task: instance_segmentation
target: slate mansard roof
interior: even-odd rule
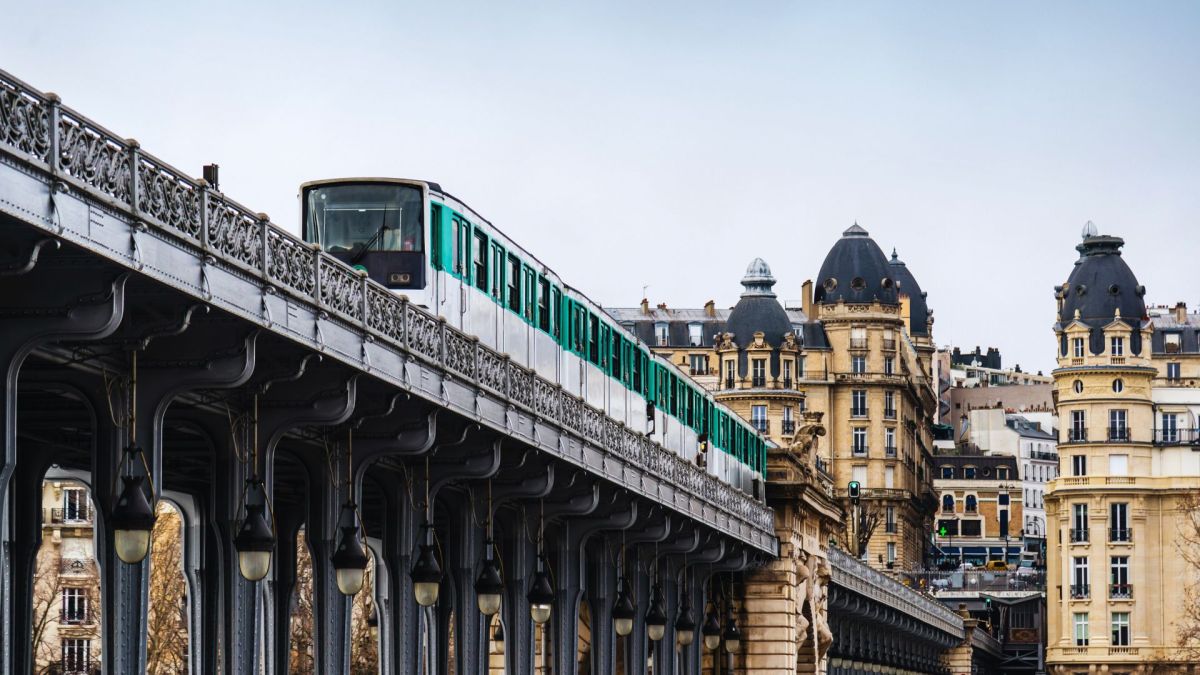
[[[831,304],[841,301],[849,303],[871,303],[877,301],[884,304],[898,304],[899,300],[895,282],[895,272],[880,248],[864,229],[856,224],[844,231],[842,236],[829,251],[820,269],[814,294],[814,302]]]
[[[1076,247],[1081,254],[1065,285],[1055,289],[1062,302],[1058,325],[1064,327],[1076,319],[1090,327],[1090,351],[1096,355],[1105,349],[1102,329],[1114,321],[1119,311],[1120,319],[1134,329],[1130,342],[1131,353],[1141,353],[1141,337],[1137,330],[1148,317],[1144,300],[1145,288],[1139,284],[1134,274],[1121,256],[1121,248],[1125,242],[1119,237],[1095,234],[1095,225],[1089,223],[1082,242]]]

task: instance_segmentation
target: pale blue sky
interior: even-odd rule
[[[771,263],[784,298],[796,298],[842,230],[857,219],[888,252],[895,245],[929,295],[938,343],[996,346],[1028,370],[1052,367],[1053,286],[1069,274],[1080,229],[1087,219],[1128,240],[1126,256],[1154,301],[1200,305],[1200,3],[698,3],[306,3],[18,3],[8,1],[0,65],[181,168],[199,175],[202,163],[218,162],[225,192],[296,231],[298,183],[348,174],[429,178],[461,197],[591,296],[608,305],[636,305],[646,284],[650,300],[676,306],[735,303],[744,266],[757,255]]]

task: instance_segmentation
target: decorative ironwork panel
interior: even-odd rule
[[[305,296],[311,296],[315,288],[314,268],[316,252],[305,243],[296,239],[275,226],[268,226],[267,236],[268,240],[267,251],[268,258],[267,275],[271,281],[291,289]]]
[[[83,119],[63,109],[59,121],[59,166],[66,172],[105,194],[129,205],[131,180],[128,148],[124,142]]]
[[[368,285],[367,294],[368,326],[399,344],[403,344],[403,319],[404,303],[396,296],[377,286]]]
[[[565,393],[562,397],[560,423],[566,427],[577,432],[581,432],[583,408],[583,403],[578,399]]]
[[[319,259],[321,301],[324,306],[352,319],[362,319],[362,284],[359,274],[330,257],[321,255]]]
[[[407,319],[408,331],[407,340],[409,348],[426,357],[441,364],[441,352],[440,321],[420,311],[411,305],[407,305],[408,315]]]
[[[506,360],[503,356],[481,345],[477,345],[479,357],[479,364],[478,379],[479,383],[499,393],[503,393],[505,388]]]
[[[559,417],[558,404],[559,400],[557,387],[552,383],[539,377],[535,381],[535,400],[537,413],[549,419],[558,421]]]
[[[454,330],[446,330],[445,360],[447,367],[454,370],[470,379],[475,379],[475,341]]]
[[[49,161],[50,144],[51,138],[49,107],[44,100],[16,83],[0,79],[0,140],[9,145],[42,161]]]
[[[260,267],[262,248],[260,232],[260,223],[255,216],[235,205],[227,202],[214,195],[208,201],[208,247],[224,254],[232,260],[255,269]]]
[[[533,374],[513,362],[508,361],[509,395],[512,401],[529,409],[533,409]]]
[[[199,189],[192,180],[143,155],[138,164],[139,185],[139,211],[156,219],[168,227],[191,239],[198,240],[201,230]]]

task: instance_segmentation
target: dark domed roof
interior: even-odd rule
[[[1104,348],[1104,337],[1101,329],[1112,322],[1119,312],[1120,319],[1137,330],[1147,316],[1144,298],[1145,291],[1121,256],[1120,248],[1125,242],[1119,237],[1095,234],[1095,226],[1089,222],[1089,227],[1085,228],[1083,241],[1076,248],[1082,255],[1076,262],[1066,284],[1058,289],[1062,302],[1058,323],[1064,326],[1077,318],[1091,328],[1090,345],[1092,353],[1101,353]],[[1136,354],[1140,353],[1141,335],[1135,331],[1131,337],[1131,351]],[[1065,355],[1065,337],[1061,347]]]
[[[821,267],[814,296],[814,302],[831,304],[840,301],[850,303],[869,303],[877,301],[886,304],[897,304],[898,300],[893,275],[893,271],[882,251],[866,231],[856,223],[846,230],[827,255]]]
[[[909,296],[909,306],[910,320],[909,333],[913,335],[928,336],[928,307],[925,294],[904,262],[899,259],[894,248],[889,264],[899,293],[900,294]]]
[[[778,347],[782,342],[784,335],[793,331],[793,327],[786,311],[778,301],[772,289],[776,282],[771,273],[769,266],[760,258],[756,258],[748,267],[745,276],[741,282],[745,289],[740,298],[727,319],[726,330],[734,335],[733,340],[742,350],[751,343],[755,332],[763,332],[765,341],[773,347]]]
[[[1124,242],[1120,237],[1097,235],[1088,237],[1076,247],[1082,255],[1069,277],[1067,284],[1062,288],[1063,300],[1060,321],[1065,324],[1073,320],[1078,310],[1080,320],[1094,327],[1100,327],[1111,322],[1119,309],[1121,318],[1138,327],[1146,314],[1143,287],[1139,285],[1132,271],[1121,256],[1120,249]]]

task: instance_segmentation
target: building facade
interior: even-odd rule
[[[982,566],[990,560],[1002,560],[1010,564],[1019,560],[1022,547],[1023,506],[1017,460],[1014,456],[994,455],[955,455],[937,457],[938,478],[935,482],[939,500],[935,543],[942,558]]]
[[[711,301],[702,309],[671,309],[664,305],[608,309],[630,330],[686,369],[721,400],[747,419],[780,450],[797,444],[801,429],[820,428],[811,445],[814,468],[830,484],[844,519],[843,545],[880,569],[916,569],[924,565],[934,510],[932,423],[937,410],[932,371],[932,319],[924,294],[903,262],[894,253],[890,261],[864,229],[855,224],[833,245],[819,272],[816,284],[804,283],[800,308],[786,308],[777,300],[770,268],[759,258],[751,263],[742,282],[744,290],[735,308],[719,311]],[[846,487],[853,480],[863,487],[858,523],[853,523]]]
[[[1063,475],[1049,483],[1045,501],[1048,526],[1048,665],[1054,673],[1192,672],[1187,663],[1197,663],[1194,634],[1196,557],[1187,535],[1195,522],[1195,494],[1200,488],[1200,463],[1195,430],[1200,398],[1195,379],[1197,321],[1183,309],[1150,315],[1144,301],[1145,291],[1121,256],[1122,239],[1098,234],[1090,224],[1078,249],[1081,255],[1066,283],[1056,288],[1057,301],[1055,393],[1061,426],[1059,448]]]

